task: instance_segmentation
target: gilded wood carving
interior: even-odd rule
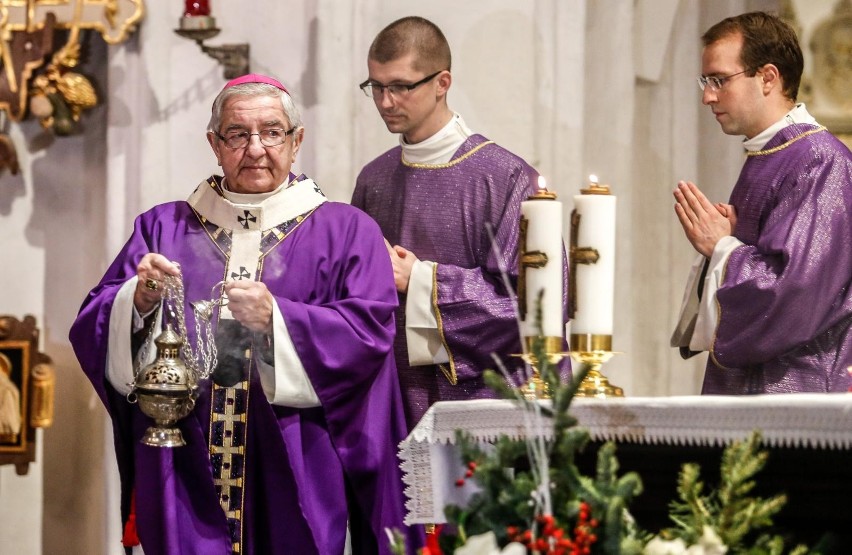
[[[72,134],[83,110],[94,107],[98,101],[94,86],[88,78],[75,70],[80,61],[80,32],[88,30],[96,32],[110,45],[125,41],[136,28],[144,13],[144,0],[0,0],[0,110],[11,120],[17,122],[31,116],[38,118],[42,126],[59,136]],[[17,158],[13,145],[6,135],[0,133],[0,171],[5,168],[17,173]]]

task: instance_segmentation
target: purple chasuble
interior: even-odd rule
[[[852,157],[848,148],[824,129],[806,123],[787,126],[771,139],[761,151],[750,153],[729,201],[737,210],[735,236],[745,244],[734,250],[727,263],[722,284],[717,293],[720,315],[702,392],[706,394],[742,394],[847,391],[851,383],[847,369],[852,363],[852,183]]]
[[[493,251],[499,252],[514,289],[517,278],[517,251],[521,202],[535,192],[537,172],[519,157],[479,135],[473,135],[466,140],[448,163],[433,165],[410,164],[403,161],[401,147],[393,148],[365,166],[358,178],[351,203],[374,217],[389,243],[410,249],[421,260],[437,263],[435,304],[441,337],[450,359],[449,364],[410,366],[406,344],[404,295],[397,311],[397,335],[394,348],[405,402],[409,429],[413,428],[430,406],[437,401],[495,397],[495,393],[483,383],[482,374],[485,369],[497,367],[491,354],[495,353],[511,372],[516,383],[522,383],[522,363],[511,355],[521,352],[519,330],[512,299],[501,278],[500,261]],[[563,314],[567,314],[567,264],[563,256]],[[570,364],[566,359],[562,369],[563,379],[570,379]],[[494,245],[488,230],[489,225],[493,231]]]
[[[270,404],[264,394],[254,362],[251,367],[245,453],[241,553],[262,555],[342,554],[349,519],[354,554],[390,553],[385,528],[404,529],[403,486],[397,458],[397,444],[405,437],[404,415],[392,350],[396,296],[386,249],[376,223],[346,204],[324,202],[292,225],[263,256],[258,279],[266,284],[278,304],[294,346],[322,406],[304,409]],[[155,251],[182,265],[189,341],[195,342],[193,316],[188,302],[209,298],[212,287],[223,278],[226,266],[225,252],[201,217],[185,201],[158,205],[137,218],[132,235],[102,279],[85,300],[70,335],[77,357],[111,416],[121,480],[123,521],[127,518],[131,491],[135,489],[138,532],[146,554],[230,554],[232,547],[224,511],[215,490],[209,448],[211,383],[202,381],[195,410],[178,424],[188,445],[176,448],[148,447],[138,441],[152,421],[114,389],[105,376],[110,314],[118,288],[136,274],[136,266],[144,254]]]

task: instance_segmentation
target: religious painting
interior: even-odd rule
[[[25,452],[27,448],[27,398],[29,370],[31,362],[30,342],[19,340],[0,341],[0,453]]]
[[[39,333],[34,316],[28,315],[21,320],[11,316],[2,315],[0,319],[0,465],[13,464],[19,476],[28,473],[28,465],[35,461],[37,436],[36,429],[49,427],[53,420],[55,373],[50,357],[38,351]]]

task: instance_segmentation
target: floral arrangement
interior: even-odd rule
[[[671,502],[669,517],[673,525],[656,534],[641,530],[630,514],[629,505],[642,491],[642,479],[633,471],[620,475],[615,443],[607,442],[599,448],[594,476],[583,475],[576,464],[577,456],[591,438],[570,413],[570,405],[588,368],[576,369],[573,383],[561,384],[555,366],[549,363],[541,340],[533,340],[533,360],[551,392],[551,404],[524,400],[500,373],[488,369],[484,375],[488,384],[507,398],[515,399],[526,408],[529,432],[551,425],[553,439],[545,441],[541,433],[528,433],[526,441],[501,437],[493,445],[481,446],[461,429],[456,436],[466,474],[455,478],[458,487],[473,479],[480,488],[464,506],[449,505],[444,509],[448,522],[418,555],[502,555],[671,554],[712,555],[728,553],[773,554],[799,554],[811,552],[801,544],[786,552],[785,537],[770,532],[773,518],[787,502],[784,494],[766,498],[752,496],[755,475],[764,467],[768,454],[760,449],[760,434],[755,431],[749,439],[730,445],[724,450],[717,488],[705,493],[698,464],[684,464],[678,478],[678,499]]]

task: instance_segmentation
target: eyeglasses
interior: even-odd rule
[[[402,96],[408,93],[419,86],[431,80],[445,70],[441,70],[423,78],[415,83],[407,84],[395,84],[385,85],[368,79],[358,86],[363,91],[366,96],[376,98],[381,98],[385,89],[389,92],[391,96],[397,97]]]
[[[725,83],[733,77],[750,71],[750,69],[745,69],[745,70],[732,74],[724,76],[700,76],[697,78],[700,89],[703,91],[707,85],[713,91],[717,91],[721,90]]]
[[[228,148],[235,150],[246,148],[249,144],[252,136],[257,134],[262,145],[266,147],[270,147],[277,146],[284,143],[288,135],[292,134],[296,130],[296,126],[286,131],[280,128],[266,129],[256,133],[250,133],[246,131],[236,131],[223,135],[215,133],[218,138],[223,141]]]

